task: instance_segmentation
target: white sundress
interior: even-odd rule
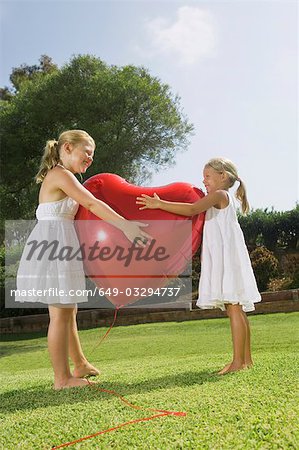
[[[228,192],[229,205],[225,208],[219,209],[212,207],[206,211],[205,223],[203,233],[203,239],[201,259],[201,273],[199,283],[199,290],[198,299],[196,305],[200,308],[204,309],[219,308],[225,311],[225,304],[240,304],[244,312],[249,312],[255,309],[254,303],[262,301],[259,293],[242,231],[237,219],[236,210],[231,196]]]
[[[63,199],[58,201],[44,203],[40,203],[35,213],[38,221],[27,240],[20,262],[17,275],[17,292],[15,297],[15,301],[20,302],[38,302],[48,304],[55,304],[68,305],[89,301],[85,290],[85,277],[82,260],[78,257],[68,259],[64,257],[68,251],[67,247],[73,249],[73,255],[80,247],[74,224],[74,218],[79,206],[77,202],[68,196]],[[51,243],[55,242],[56,248],[56,252],[51,255],[52,245],[44,252],[41,258],[38,258],[39,254],[37,250],[32,254],[32,241]],[[42,295],[33,295],[38,291],[42,291]],[[31,255],[27,261],[31,251]],[[56,257],[60,254],[59,258]]]

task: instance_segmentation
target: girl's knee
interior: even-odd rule
[[[226,304],[226,307],[227,315],[230,317],[237,314],[242,314],[242,309],[241,305],[237,304]]]
[[[59,320],[68,321],[72,320],[76,311],[75,307],[71,306],[72,307],[62,307],[59,305],[55,306],[51,305],[50,307],[49,305],[49,310],[50,320]]]

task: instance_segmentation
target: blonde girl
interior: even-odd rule
[[[17,278],[17,288],[24,293],[35,287],[37,291],[49,293],[48,296],[16,297],[16,301],[42,302],[48,305],[50,320],[48,332],[48,348],[54,372],[54,388],[58,389],[88,385],[85,377],[99,374],[98,370],[87,360],[82,350],[79,339],[76,320],[77,303],[88,301],[87,296],[74,297],[74,292],[84,292],[85,286],[85,279],[82,261],[77,258],[70,261],[49,258],[49,253],[44,252],[44,257],[40,260],[36,257],[28,258],[30,250],[29,242],[48,243],[59,242],[61,248],[67,246],[79,249],[79,244],[74,225],[74,218],[79,206],[83,206],[103,220],[108,221],[121,230],[132,243],[136,239],[144,240],[150,237],[138,227],[144,225],[137,222],[130,222],[118,214],[106,204],[93,196],[77,179],[74,175],[85,173],[92,163],[95,150],[95,143],[92,137],[86,132],[82,130],[69,130],[62,133],[57,140],[50,140],[46,144],[39,171],[36,176],[36,182],[41,184],[39,195],[39,203],[36,214],[38,221],[27,241],[19,266]],[[69,356],[75,365],[72,374],[70,369]]]
[[[202,262],[197,306],[204,309],[219,308],[227,311],[230,321],[233,346],[233,360],[227,364],[218,373],[222,375],[228,373],[251,367],[253,363],[251,355],[250,334],[250,328],[246,313],[255,309],[254,304],[262,300],[257,287],[243,234],[238,222],[233,200],[229,190],[237,181],[239,185],[235,195],[241,204],[242,212],[247,213],[249,209],[244,182],[239,177],[236,166],[229,160],[224,158],[212,158],[205,166],[203,172],[203,181],[208,195],[193,204],[170,202],[162,200],[155,194],[153,198],[144,194],[137,198],[136,203],[142,205],[140,209],[152,209],[157,208],[174,213],[187,216],[192,216],[206,211],[201,258]]]

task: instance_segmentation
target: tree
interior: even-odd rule
[[[23,83],[27,81],[33,81],[36,77],[41,75],[45,75],[57,70],[57,65],[55,65],[50,57],[46,55],[42,55],[39,60],[39,65],[30,66],[23,64],[19,67],[13,68],[10,77],[10,81],[12,84],[14,93],[19,92]]]
[[[12,99],[13,95],[9,89],[8,87],[3,87],[5,88],[0,88],[0,100],[5,101],[10,101]]]
[[[60,69],[50,63],[39,70],[22,68],[13,70],[12,79],[16,92],[10,99],[1,102],[0,118],[1,124],[1,195],[4,218],[32,218],[37,201],[37,188],[32,178],[37,172],[45,141],[57,137],[65,129],[84,129],[92,135],[97,145],[94,162],[87,176],[102,172],[111,172],[119,174],[131,182],[145,182],[153,171],[173,164],[176,152],[186,148],[193,127],[182,114],[179,96],[173,95],[168,85],[164,84],[142,67],[128,66],[121,67],[109,66],[98,58],[87,55],[78,55]]]

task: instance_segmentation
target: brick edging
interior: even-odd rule
[[[265,292],[261,293],[262,298],[262,302],[270,302],[274,301],[291,300],[298,301],[299,299],[299,289],[293,289],[291,290],[287,290],[272,292]]]
[[[191,308],[182,307],[174,309],[166,308],[150,308],[144,309],[134,308],[130,308],[120,311],[117,321],[117,325],[129,325],[153,322],[181,321],[188,320],[225,317],[226,313],[218,309],[204,310],[198,309],[195,305],[196,300],[193,300]],[[262,302],[256,304],[256,310],[252,314],[263,314],[275,312],[288,312],[299,311],[299,289],[272,292],[264,292],[261,294],[262,298]],[[0,332],[10,334],[33,332],[42,332],[47,330],[49,321],[48,313],[47,314],[34,315],[4,318],[0,319]],[[83,329],[95,327],[108,326],[112,323],[114,313],[114,309],[93,309],[89,310],[79,311],[77,317],[79,328]]]

